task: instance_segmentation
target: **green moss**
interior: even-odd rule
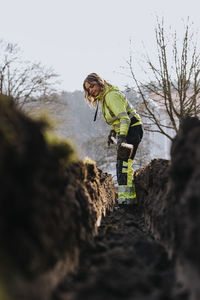
[[[74,162],[78,162],[78,158],[74,149],[70,141],[66,139],[61,138],[57,136],[50,131],[47,130],[44,134],[44,137],[47,144],[53,151],[55,156],[63,166],[64,165]]]
[[[1,282],[0,284],[0,300],[11,300],[11,298],[9,297],[7,292],[3,284]]]
[[[13,102],[12,98],[8,97],[4,95],[0,95],[0,124],[2,140],[3,138],[6,142],[12,146],[16,146],[17,142],[17,134],[15,128],[15,123],[13,122],[12,121],[15,116],[13,113]]]
[[[92,165],[96,166],[96,161],[95,161],[88,157],[85,157],[83,161],[84,164],[87,165]]]
[[[56,125],[55,121],[53,121],[53,119],[51,117],[50,113],[46,110],[47,111],[42,110],[41,112],[41,110],[38,112],[34,110],[30,112],[27,112],[27,115],[32,119],[37,122],[39,122],[45,124],[45,128],[49,130],[54,130],[54,129]]]
[[[54,122],[47,111],[43,111],[32,118],[35,119],[35,120],[43,124],[44,124],[43,129],[43,135],[46,143],[49,148],[53,151],[54,155],[62,165],[66,165],[70,163],[77,162],[78,158],[75,150],[70,141],[70,140],[62,138],[58,136],[54,133],[54,130],[56,126],[55,121]]]

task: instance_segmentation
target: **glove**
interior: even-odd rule
[[[108,136],[108,146],[110,146],[111,142],[113,144],[114,143],[112,139],[110,138],[112,137],[116,137],[116,132],[113,130],[111,130]]]
[[[127,160],[129,156],[130,150],[126,148],[121,146],[122,143],[126,143],[126,136],[124,135],[118,135],[117,148],[117,160]]]
[[[117,145],[117,149],[118,151],[122,143],[126,143],[126,136],[122,134],[123,135],[118,135]]]

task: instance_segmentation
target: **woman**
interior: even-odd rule
[[[91,73],[85,78],[83,85],[86,100],[90,106],[96,107],[95,120],[99,103],[101,104],[102,113],[106,122],[112,127],[108,137],[108,145],[113,142],[111,138],[117,136],[117,162],[116,166],[118,186],[118,204],[137,204],[135,188],[133,181],[133,167],[132,169],[133,162],[138,146],[141,141],[143,135],[142,124],[140,116],[138,115],[133,107],[119,90],[119,89],[113,86],[104,80],[95,73]],[[129,157],[129,153],[125,148],[120,145],[125,142],[133,145],[133,152],[131,157]]]

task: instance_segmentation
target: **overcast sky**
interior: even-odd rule
[[[120,74],[121,67],[126,65],[125,61],[129,56],[129,41],[131,38],[135,59],[138,59],[142,51],[142,41],[151,54],[155,48],[154,29],[156,20],[155,16],[164,17],[166,26],[171,25],[173,29],[181,32],[183,25],[182,19],[186,19],[189,16],[196,29],[200,26],[200,18],[199,14],[200,8],[199,0],[192,0],[188,1],[182,0],[102,0],[97,1],[93,0],[0,0],[0,8],[1,12],[0,23],[0,39],[4,39],[10,42],[18,43],[24,53],[24,57],[34,62],[39,61],[45,66],[54,68],[55,72],[59,74],[62,81],[61,88],[67,91],[82,90],[82,83],[87,74],[94,72],[98,73],[107,80],[123,89],[126,83],[130,83],[128,78]]]

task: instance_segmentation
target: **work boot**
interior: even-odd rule
[[[135,212],[138,206],[136,205],[138,204],[118,204],[118,206],[120,210],[120,211],[127,212]]]
[[[128,199],[123,201],[119,199],[117,201],[119,206],[120,205],[137,205],[137,198],[132,198],[134,199]]]

